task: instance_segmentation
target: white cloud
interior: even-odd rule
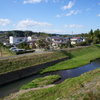
[[[81,11],[78,10],[74,11],[76,10],[71,10],[70,12],[66,14],[66,16],[70,16],[74,14],[75,15]]]
[[[53,0],[54,4],[56,2],[59,2],[59,0]]]
[[[57,2],[61,2],[59,1],[63,2],[63,0],[24,0],[23,3],[23,4],[32,3],[38,3],[42,2],[42,1],[47,3],[50,2],[56,3]]]
[[[40,3],[42,1],[40,0],[24,0],[23,3],[23,4],[32,3]]]
[[[0,25],[5,26],[9,24],[10,24],[10,20],[8,19],[0,19]]]
[[[45,0],[45,2],[48,2],[50,0]]]
[[[100,5],[100,3],[97,4]]]
[[[92,8],[87,8],[86,11],[90,11],[91,9]]]
[[[100,14],[97,15],[100,17]]]
[[[82,28],[84,26],[82,25],[77,25],[74,24],[70,25],[66,25],[63,27],[68,28]]]
[[[68,5],[61,7],[62,10],[70,9],[74,6],[75,2],[75,1],[72,2],[71,0],[68,4]]]
[[[53,25],[47,22],[39,22],[32,20],[27,19],[19,22],[18,23],[16,26],[20,28],[20,27],[24,28],[29,27],[47,27]]]
[[[58,16],[58,18],[62,16],[60,15],[56,15],[57,18]]]

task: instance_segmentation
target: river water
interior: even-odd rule
[[[49,75],[60,75],[61,77],[62,78],[58,81],[54,83],[57,84],[62,82],[66,79],[79,76],[80,75],[86,72],[96,69],[100,67],[100,59],[99,59],[97,60],[96,60],[84,66],[79,67],[74,69],[67,70],[59,71],[52,72],[39,75],[35,75],[22,79],[8,84],[1,86],[0,87],[0,98],[2,98],[9,95],[9,94],[19,91],[20,87],[28,83],[37,78],[42,77]]]

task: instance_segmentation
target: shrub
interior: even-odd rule
[[[85,46],[89,44],[86,42],[80,42],[75,45],[77,46]]]

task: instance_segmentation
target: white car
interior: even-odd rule
[[[15,49],[16,52],[25,52],[27,50],[23,49]]]
[[[15,47],[12,47],[8,50],[17,51],[15,50],[19,48]]]

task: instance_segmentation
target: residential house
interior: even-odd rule
[[[84,42],[86,40],[82,40],[84,39],[80,37],[74,37],[70,39],[72,45],[75,44],[76,44],[80,42]]]
[[[23,42],[26,42],[27,38],[25,37],[18,37],[10,36],[9,39],[9,43],[13,45],[15,45],[13,44],[17,45]]]
[[[37,41],[39,39],[36,37],[32,36],[28,36],[27,39],[27,41]]]
[[[62,45],[60,44],[65,44],[66,43],[68,38],[56,37],[50,37],[51,39],[52,45],[54,48],[58,48]]]
[[[38,38],[34,36],[28,36],[27,38],[27,42],[32,48],[36,48],[37,46],[36,41],[37,43]]]

